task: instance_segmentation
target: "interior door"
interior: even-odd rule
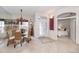
[[[47,36],[48,34],[48,28],[47,23],[48,25],[47,20],[48,20],[47,17],[43,16],[37,16],[34,23],[34,36],[36,37]]]
[[[41,21],[39,27],[40,29],[40,36],[47,36],[47,23],[42,21],[42,23]]]
[[[41,16],[38,23],[38,27],[39,31],[37,32],[39,32],[39,36],[47,36],[47,31],[48,33],[47,26],[47,18],[42,16]]]

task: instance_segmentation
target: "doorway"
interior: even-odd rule
[[[68,13],[63,13],[57,16],[58,23],[57,30],[57,38],[61,38],[66,39],[64,38],[70,39],[75,42],[76,42],[76,13],[70,12],[66,12]]]
[[[47,20],[48,20],[47,17],[43,16],[38,16],[40,17],[37,17],[35,22],[34,25],[34,33],[35,31],[34,36],[38,38],[41,37],[47,37],[48,33],[48,31]]]

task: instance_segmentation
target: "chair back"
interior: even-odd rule
[[[20,31],[16,31],[15,34],[15,40],[21,40],[21,32]]]

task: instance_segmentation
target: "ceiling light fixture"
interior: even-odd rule
[[[21,24],[22,26],[23,19],[22,12],[23,10],[21,8],[20,12],[21,10],[21,17],[20,18]]]

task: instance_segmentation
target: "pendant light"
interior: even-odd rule
[[[22,12],[23,10],[21,8],[20,12],[21,10],[21,16],[20,18],[21,26],[23,21]]]

